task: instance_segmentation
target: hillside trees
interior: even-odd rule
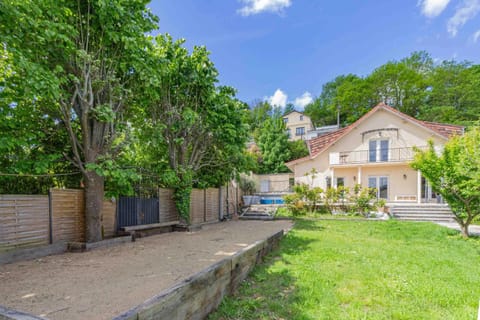
[[[38,101],[45,107],[44,112],[55,120],[67,133],[72,155],[64,154],[82,173],[85,185],[86,237],[89,242],[101,240],[100,213],[104,190],[104,178],[95,170],[102,166],[102,161],[115,155],[112,145],[118,145],[118,131],[122,129],[123,115],[130,97],[131,80],[144,60],[145,48],[149,47],[149,40],[143,35],[155,28],[156,19],[145,6],[149,1],[141,0],[122,2],[112,2],[88,0],[84,1],[57,1],[49,0],[27,1],[12,0],[1,2],[0,7],[1,42],[11,55],[18,77],[9,84],[23,100]]]
[[[248,133],[247,116],[247,106],[235,98],[235,89],[228,87],[216,87],[218,72],[209,58],[209,53],[205,47],[194,47],[192,54],[183,46],[184,40],[175,41],[168,35],[161,35],[155,38],[155,44],[149,54],[149,73],[141,73],[142,77],[144,95],[139,95],[144,98],[137,102],[139,106],[134,121],[137,133],[147,144],[141,146],[142,154],[146,154],[150,165],[158,173],[162,172],[164,184],[175,189],[175,198],[178,211],[184,220],[188,222],[191,189],[194,185],[205,186],[221,185],[233,176],[235,169],[241,170]]]
[[[317,126],[335,124],[337,111],[340,110],[340,121],[342,125],[347,125],[355,121],[380,102],[384,102],[411,116],[428,121],[453,123],[467,125],[472,124],[480,118],[478,111],[480,107],[480,91],[476,89],[480,82],[480,66],[466,62],[446,61],[436,64],[427,52],[420,51],[398,61],[390,61],[379,67],[365,77],[360,77],[352,74],[339,76],[324,85],[320,96],[305,108],[305,112]]]

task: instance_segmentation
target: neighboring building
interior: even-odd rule
[[[312,123],[310,118],[302,113],[297,111],[293,111],[283,116],[283,120],[285,124],[287,129],[287,133],[290,141],[298,140],[303,139],[301,140],[306,140],[307,136],[307,132],[315,128]]]
[[[421,174],[410,167],[409,162],[413,160],[414,152],[413,147],[426,148],[430,139],[439,150],[451,136],[463,134],[464,128],[460,126],[420,121],[384,104],[379,104],[356,122],[344,128],[308,141],[310,156],[292,161],[286,164],[294,173],[296,183],[304,182],[314,186],[319,186],[323,188],[334,187],[341,185],[352,187],[357,184],[377,189],[377,197],[385,199],[389,202],[435,202],[439,201],[431,187]],[[310,173],[313,168],[317,171],[313,179]]]

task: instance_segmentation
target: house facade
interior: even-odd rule
[[[339,130],[308,141],[310,155],[285,164],[294,172],[295,183],[306,183],[313,186],[318,186],[324,189],[343,185],[351,188],[358,184],[364,187],[377,188],[377,197],[385,199],[389,202],[405,202],[416,203],[441,201],[437,195],[422,175],[409,166],[414,156],[414,146],[421,149],[427,147],[429,140],[433,140],[435,147],[440,151],[442,147],[451,136],[463,134],[464,127],[459,126],[421,121],[402,113],[386,104],[379,104],[354,123]]]
[[[292,111],[282,117],[287,130],[287,135],[289,136],[289,140],[293,141],[302,139],[303,140],[307,140],[307,132],[311,131],[314,127],[310,118],[302,113],[297,111]]]

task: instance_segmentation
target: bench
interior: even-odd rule
[[[177,221],[171,221],[169,222],[158,223],[150,224],[138,225],[121,227],[120,229],[125,232],[130,234],[132,236],[132,240],[134,241],[136,236],[136,232],[138,231],[142,231],[154,229],[158,228],[169,227],[177,225],[181,222]]]

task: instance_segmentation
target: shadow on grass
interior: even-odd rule
[[[269,255],[265,257],[264,263],[255,267],[253,271],[233,296],[224,299],[216,312],[212,313],[208,318],[209,320],[258,319],[294,319],[315,320],[306,314],[302,307],[302,301],[305,297],[305,293],[300,292],[296,285],[296,279],[288,265],[290,260],[295,260],[295,256],[304,254],[312,240],[298,236],[295,232],[290,232],[281,240],[279,248]],[[300,228],[307,228],[309,227],[301,222]]]

